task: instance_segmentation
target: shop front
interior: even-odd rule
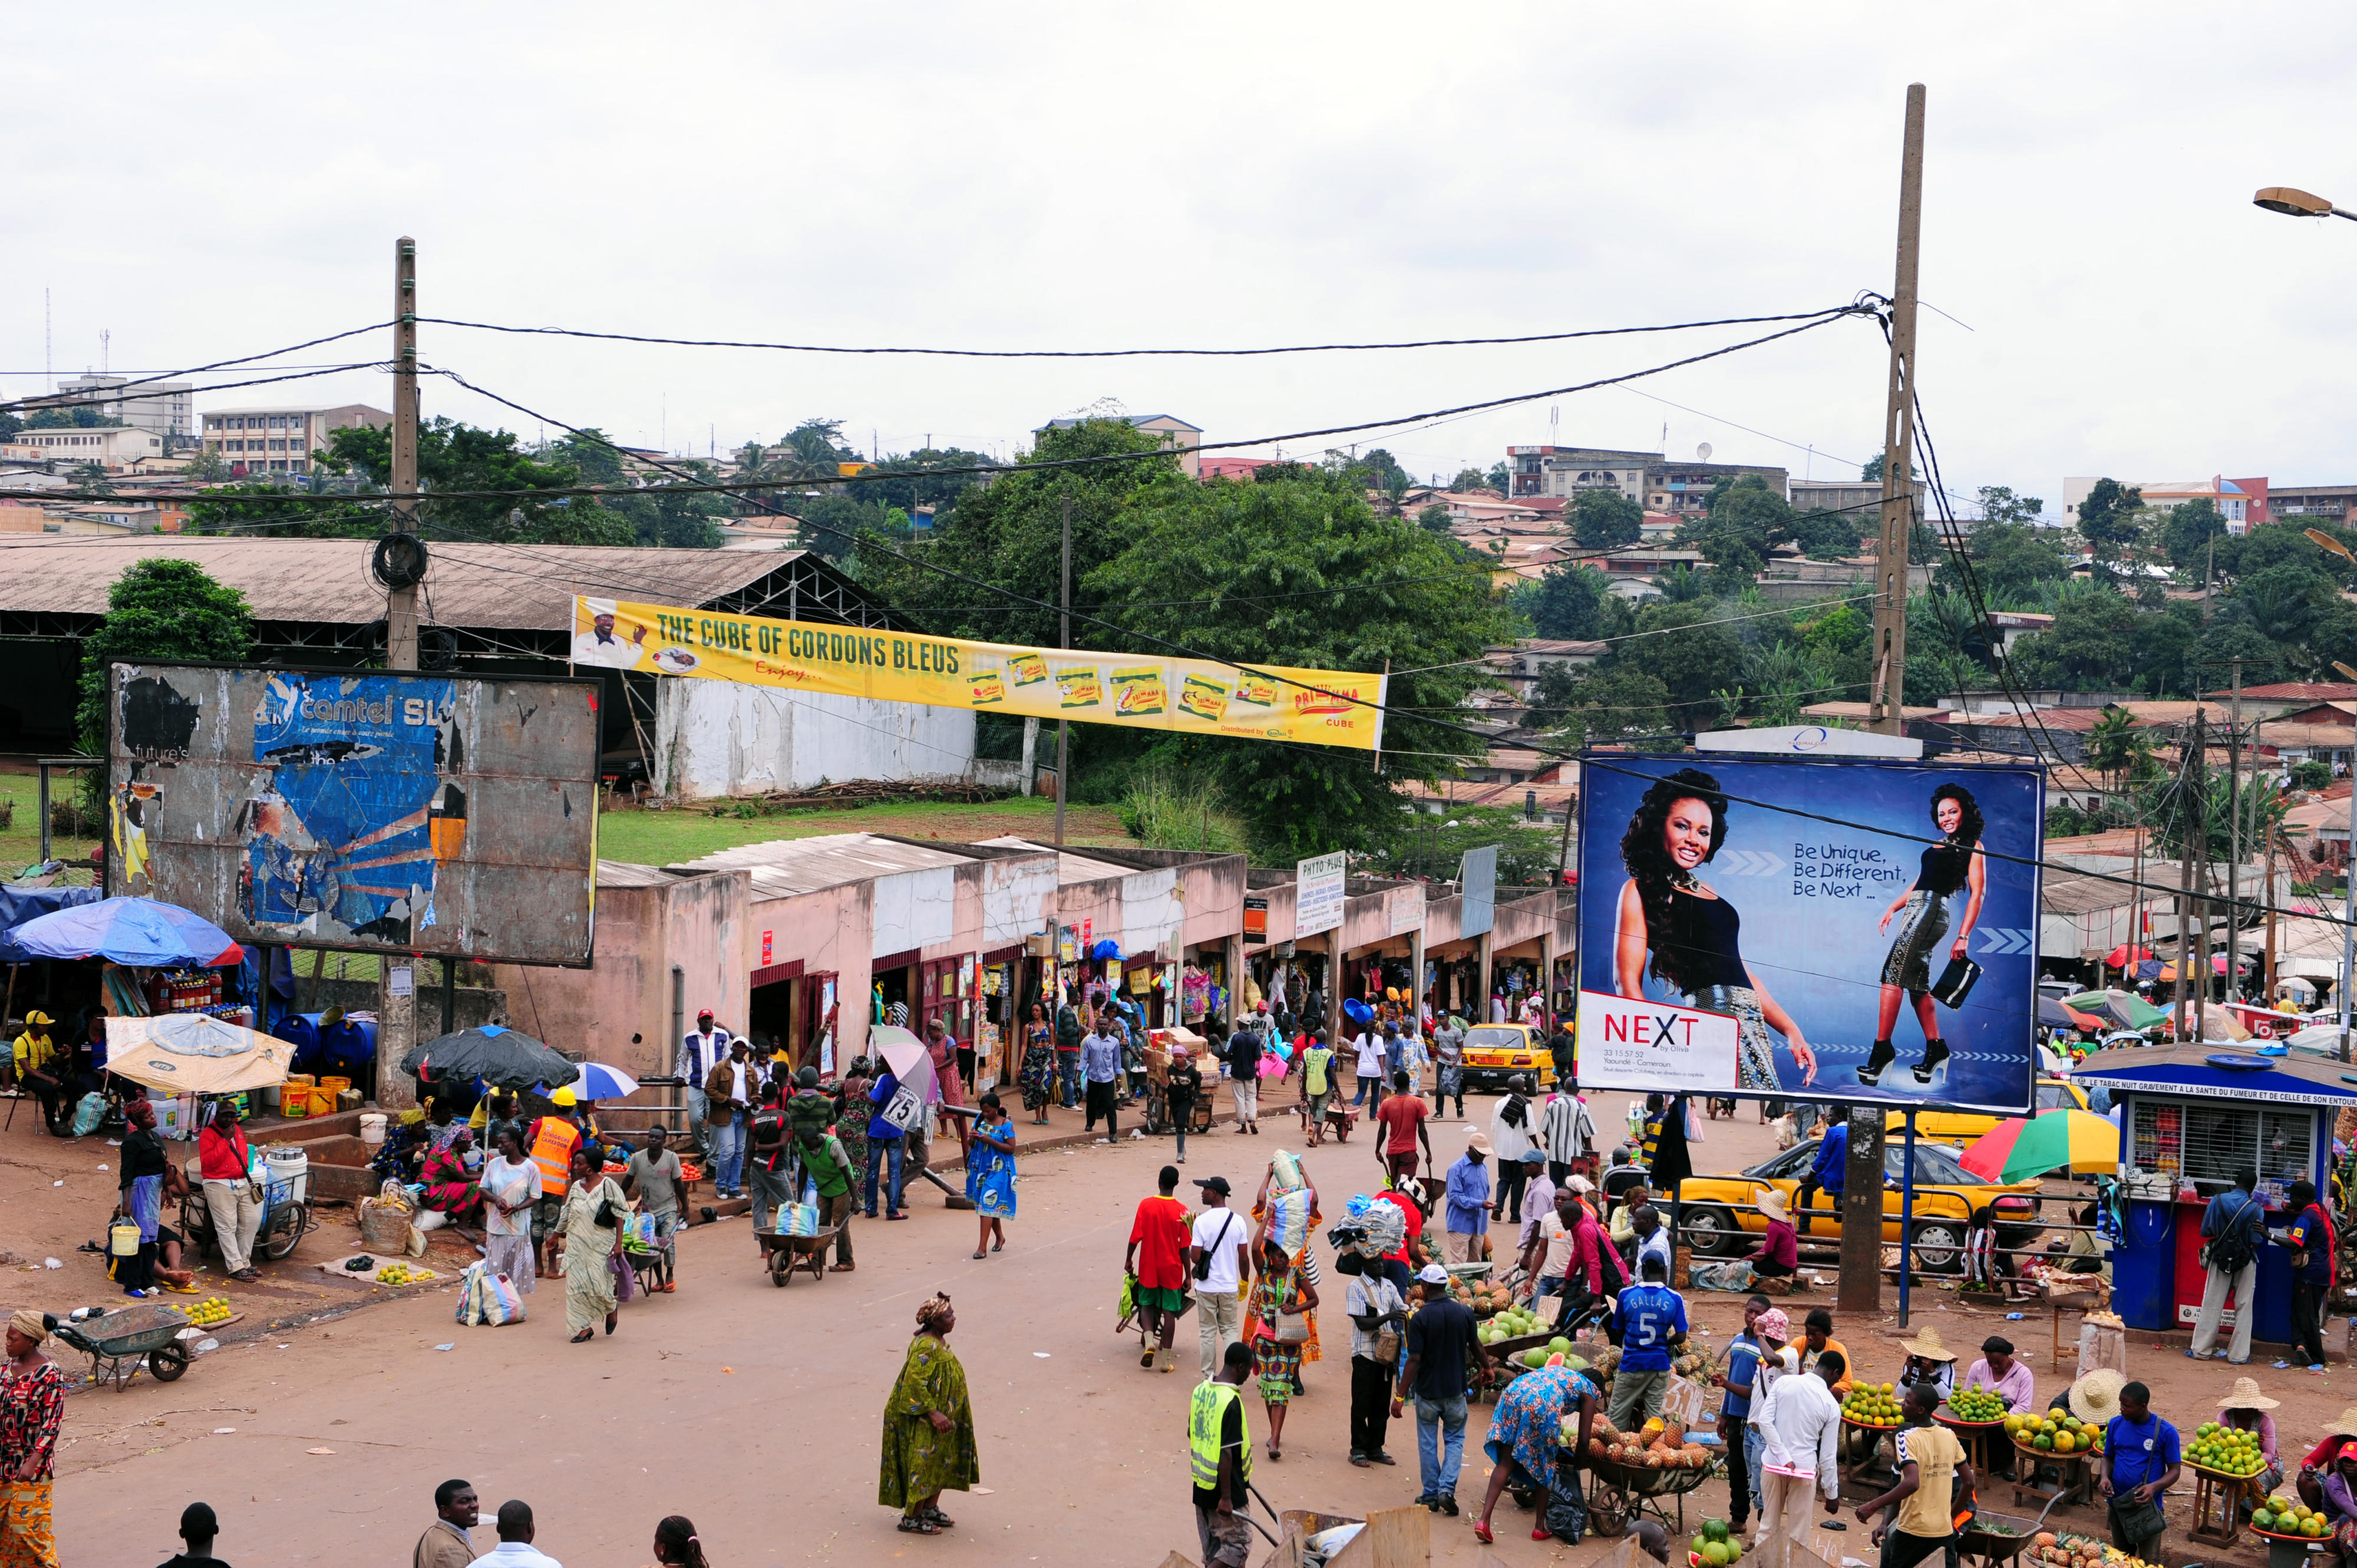
[[[2304,1179],[2329,1192],[2334,1118],[2357,1097],[2338,1062],[2215,1047],[2213,1043],[2120,1048],[2098,1052],[2083,1061],[2072,1075],[2083,1087],[2109,1089],[2123,1129],[2119,1174],[2125,1196],[2123,1233],[2113,1252],[2114,1307],[2130,1329],[2169,1331],[2191,1326],[2206,1284],[2199,1230],[2207,1202],[2255,1170],[2270,1230],[2288,1223],[2285,1195],[2291,1182]],[[2278,1345],[2291,1339],[2291,1273],[2288,1250],[2270,1240],[2259,1251],[2253,1337]]]
[[[1491,941],[1490,971],[1481,1005],[1480,1021],[1523,1023],[1546,1032],[1560,1019],[1567,1023],[1571,1014],[1555,1006],[1549,983],[1575,955],[1577,937],[1576,903],[1567,889],[1546,888],[1512,893],[1501,888]],[[1576,983],[1572,988],[1576,1006]]]

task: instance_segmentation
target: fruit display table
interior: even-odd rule
[[[1883,1463],[1880,1456],[1881,1439],[1900,1430],[1904,1423],[1900,1400],[1893,1385],[1859,1382],[1841,1400],[1842,1434],[1838,1455],[1849,1468],[1850,1479],[1863,1483],[1867,1477],[1893,1474],[1893,1463]]]
[[[2301,1568],[2309,1552],[2332,1546],[2329,1521],[2289,1495],[2280,1494],[2266,1498],[2254,1513],[2250,1527],[2252,1533],[2268,1542],[2270,1568]],[[2222,1490],[2241,1478],[2220,1477]],[[2234,1485],[2228,1497],[2239,1495],[2239,1485]]]
[[[2091,1502],[2095,1497],[2089,1465],[2092,1453],[2073,1452],[2068,1455],[2037,1448],[2014,1438],[2017,1463],[2014,1499],[2018,1506],[2033,1499],[2077,1504]],[[2029,1461],[2026,1474],[2021,1467],[2022,1460]]]
[[[1959,1416],[1945,1403],[1934,1412],[1934,1420],[1956,1435],[1965,1450],[1965,1457],[1978,1474],[1986,1476],[1991,1473],[1992,1455],[1997,1451],[1997,1444],[2007,1442],[2003,1415],[1992,1419],[1968,1420]]]

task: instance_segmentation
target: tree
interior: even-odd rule
[[[1491,478],[1479,469],[1469,467],[1459,470],[1448,488],[1455,493],[1491,488]]]
[[[1587,564],[1566,561],[1551,565],[1537,582],[1529,610],[1535,636],[1543,639],[1588,640],[1614,635],[1627,628],[1631,615],[1626,602],[1612,593],[1610,582],[1604,573]]]
[[[1593,489],[1577,491],[1569,505],[1571,529],[1576,542],[1586,550],[1609,550],[1636,543],[1642,538],[1643,508],[1616,489]]]
[[[2037,525],[2042,517],[2044,503],[2042,498],[2018,496],[2010,488],[1998,486],[1983,486],[1976,491],[1983,524]]]
[[[426,500],[419,506],[420,532],[428,539],[626,546],[639,541],[633,522],[591,498],[554,497],[543,501],[525,495],[508,494],[487,499]],[[547,461],[522,451],[513,432],[481,428],[438,417],[419,426],[417,465],[421,490],[527,492],[569,489],[582,483],[582,473],[572,461]],[[378,488],[389,486],[393,473],[390,428],[350,426],[333,431],[321,460],[334,467],[356,471]],[[356,518],[319,520],[304,532],[375,532],[382,521],[382,509],[361,508]]]
[[[1806,557],[1818,560],[1843,560],[1856,555],[1862,546],[1863,535],[1852,515],[1819,508],[1800,516],[1792,525],[1792,538]]]
[[[1683,727],[1670,714],[1671,692],[1660,678],[1631,663],[1610,661],[1580,673],[1562,665],[1544,670],[1534,692],[1531,720],[1571,746],[1611,744],[1677,731]]]
[[[2026,684],[2072,690],[2099,690],[2125,686],[2138,660],[2137,635],[2143,619],[2131,602],[2114,589],[2078,595],[2060,603],[2053,627],[2023,639],[2011,656]]]
[[[38,409],[25,420],[25,427],[33,429],[92,428],[120,428],[126,423],[121,417],[103,415],[90,406],[62,407],[50,406]]]
[[[194,561],[153,556],[130,563],[109,588],[107,611],[99,625],[83,640],[77,730],[84,755],[103,756],[107,732],[106,687],[109,665],[120,661],[194,661],[242,663],[250,657],[254,628],[243,594],[218,583]],[[105,799],[104,772],[92,769],[85,774],[84,801],[95,811]]]
[[[2175,567],[2197,573],[2208,570],[2213,544],[2228,536],[2225,521],[2211,500],[2201,498],[2172,507],[2160,516],[2154,530],[2158,543]]]
[[[1438,778],[1447,757],[1472,755],[1481,743],[1448,722],[1418,723],[1420,714],[1447,714],[1484,676],[1473,661],[1512,629],[1484,575],[1462,570],[1444,540],[1372,510],[1355,478],[1325,472],[1263,469],[1253,483],[1166,481],[1139,486],[1125,498],[1110,532],[1121,548],[1084,575],[1085,593],[1118,622],[1165,635],[1206,656],[1232,661],[1365,671],[1392,667],[1383,773],[1365,753],[1238,738],[1120,731],[1095,741],[1101,751],[1129,746],[1140,760],[1210,777],[1257,854],[1277,859],[1385,843],[1406,815],[1396,780]],[[1114,637],[1114,647],[1162,656],[1174,650],[1136,634],[1091,628],[1089,638]],[[1164,607],[1178,597],[1196,601],[1179,614]]]
[[[2107,478],[2099,478],[2078,508],[2078,531],[2092,551],[2094,569],[2098,580],[2108,583],[2115,581],[2115,563],[2141,538],[2141,491]]]
[[[1434,503],[1424,508],[1417,513],[1416,521],[1418,526],[1432,533],[1445,535],[1450,532],[1451,516],[1448,506],[1441,503]]]
[[[1728,682],[1740,663],[1742,650],[1732,631],[1723,623],[1724,607],[1706,599],[1677,603],[1659,599],[1642,605],[1636,614],[1635,639],[1617,645],[1609,660],[1614,667],[1633,666],[1659,680],[1675,703],[1698,703]]]
[[[1762,569],[1772,548],[1791,536],[1792,508],[1757,475],[1747,474],[1723,479],[1715,487],[1709,512],[1683,525],[1677,537],[1680,543],[1695,549],[1724,575],[1752,578]]]
[[[2016,521],[1985,521],[1968,536],[1964,548],[1985,598],[1992,607],[2020,608],[2034,601],[2042,586],[2067,579],[2071,567],[2054,536],[2057,532]],[[1934,585],[1944,592],[1965,592],[1964,575],[1953,558],[1944,553],[1934,573]]]
[[[0,441],[4,441],[14,437],[26,428],[25,421],[13,413],[0,409]]]
[[[74,465],[69,471],[69,477],[78,489],[102,495],[114,494],[114,488],[103,465],[93,460]]]
[[[2135,716],[2122,708],[2107,708],[2088,730],[2085,743],[2087,759],[2115,789],[2138,770],[2140,762],[2150,760],[2153,749],[2150,732],[2139,725]]]
[[[1860,466],[1860,482],[1878,482],[1884,478],[1885,455],[1877,454]]]
[[[841,464],[859,461],[858,455],[842,443],[839,435],[844,420],[809,418],[787,434],[781,444],[787,450],[780,465],[790,477],[809,480],[833,480],[841,477]]]
[[[1502,460],[1491,466],[1487,475],[1487,488],[1493,489],[1503,495],[1512,495],[1512,474],[1508,464]]]

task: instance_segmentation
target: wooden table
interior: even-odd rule
[[[2231,1477],[2189,1463],[2186,1467],[2195,1471],[2196,1482],[2192,1515],[2187,1529],[2190,1539],[2225,1549],[2237,1545],[2241,1532],[2240,1500],[2245,1489],[2246,1478]]]
[[[2042,1502],[2057,1498],[2072,1503],[2088,1503],[2094,1495],[2088,1462],[2094,1456],[2090,1453],[2057,1454],[2011,1444],[2017,1461],[2015,1504],[2023,1505],[2034,1498]],[[2039,1477],[2050,1468],[2055,1473],[2054,1485],[2045,1485]],[[2026,1459],[2031,1466],[2026,1477],[2020,1472],[2020,1463]]]
[[[1935,1421],[1955,1434],[1964,1447],[1966,1458],[1978,1475],[1990,1476],[1993,1442],[2003,1444],[2008,1451],[2013,1445],[2004,1431],[2004,1418],[1985,1422],[1971,1422],[1955,1417],[1943,1403],[1935,1413]]]

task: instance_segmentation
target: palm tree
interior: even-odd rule
[[[2119,789],[2123,776],[2138,769],[2138,764],[2150,761],[2153,747],[2149,733],[2142,729],[2135,716],[2121,708],[2107,708],[2089,729],[2086,739],[2087,758],[2105,778],[2108,789]]]

